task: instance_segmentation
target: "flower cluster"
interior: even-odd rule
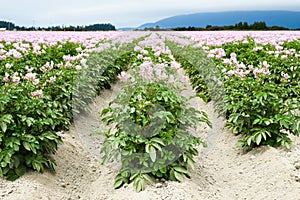
[[[41,90],[36,90],[38,91],[31,92],[32,97],[43,98],[43,91]]]

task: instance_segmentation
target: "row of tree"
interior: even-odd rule
[[[180,27],[174,28],[171,30],[180,31],[202,31],[206,30],[208,31],[227,30],[290,30],[289,28],[278,26],[267,26],[265,22],[254,22],[253,24],[249,24],[246,22],[240,22],[234,25],[224,26],[216,26],[208,25],[204,28],[198,27]]]
[[[205,30],[209,31],[226,30],[292,30],[290,29],[285,27],[277,26],[269,26],[264,22],[254,22],[253,24],[249,24],[246,22],[240,22],[234,25],[224,26],[218,26],[208,25],[204,28],[200,27],[195,27],[191,26],[187,27],[180,27],[169,29],[163,29],[158,26],[154,28],[145,28],[144,30],[156,31],[160,30],[161,31],[165,30],[186,31],[205,31]],[[84,26],[62,26],[40,27],[31,27],[17,26],[13,23],[4,21],[0,21],[0,28],[5,28],[6,30],[10,30],[31,31],[36,30],[43,31],[41,30],[50,31],[114,31],[116,30],[115,26],[109,23],[103,24],[96,24]],[[300,30],[300,28],[298,29],[293,29],[296,30]]]
[[[29,31],[37,30],[42,31],[42,30],[49,31],[114,31],[116,30],[115,26],[109,23],[103,24],[96,24],[84,26],[60,26],[42,27],[31,27],[17,26],[13,23],[4,21],[0,21],[0,28],[4,28],[7,30]]]

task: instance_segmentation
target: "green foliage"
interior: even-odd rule
[[[93,55],[86,63],[90,65],[87,70],[77,57],[79,53],[77,48],[83,49],[86,47],[67,41],[63,43],[59,42],[52,45],[44,45],[40,48],[40,52],[36,51],[31,43],[18,43],[28,47],[28,50],[20,58],[8,57],[4,60],[0,60],[0,66],[6,66],[0,68],[0,169],[0,177],[4,176],[9,180],[14,180],[24,174],[28,169],[32,169],[41,172],[48,168],[54,171],[56,166],[54,160],[49,156],[57,151],[57,146],[63,142],[56,132],[68,129],[75,114],[87,110],[87,104],[91,102],[99,90],[110,87],[110,83],[114,81],[118,73],[122,70],[126,63],[118,63],[118,49],[114,50],[110,49],[102,52],[104,56],[97,60],[93,60]],[[2,42],[6,51],[14,48],[14,44],[10,43]],[[26,78],[26,74],[31,74],[37,82],[31,80]],[[128,44],[121,52],[127,52],[126,48],[132,48],[132,44]],[[15,82],[13,78],[14,74],[20,79]],[[81,69],[74,67],[79,65]],[[133,45],[139,41],[137,39]],[[36,94],[37,90],[41,93]]]
[[[289,149],[291,144],[290,134],[299,136],[300,131],[299,118],[299,107],[300,103],[299,88],[300,75],[299,60],[292,55],[283,60],[280,55],[285,55],[284,51],[277,57],[267,52],[275,52],[276,48],[270,44],[260,45],[256,44],[252,38],[248,37],[248,43],[240,41],[224,44],[222,47],[228,55],[235,53],[238,61],[248,67],[250,64],[256,68],[262,68],[263,63],[268,66],[268,70],[270,74],[255,75],[251,73],[244,77],[235,75],[224,78],[223,82],[226,87],[226,96],[225,100],[226,104],[226,115],[228,122],[226,126],[236,134],[241,134],[245,137],[237,144],[250,149],[257,146],[264,145],[270,145],[275,147],[284,146]],[[222,60],[215,59],[221,73],[225,68],[226,72],[237,69],[236,65],[227,65],[222,63]],[[299,41],[290,41],[282,44],[282,48],[290,49],[294,49],[299,52]],[[282,76],[282,73],[287,74],[289,78],[287,79]],[[228,76],[225,72],[222,77]],[[258,50],[254,51],[257,46]]]
[[[134,182],[134,186],[137,192],[144,190],[146,183],[152,183],[154,178],[164,178],[169,180],[182,182],[184,177],[191,177],[187,167],[193,168],[195,161],[193,157],[198,154],[195,146],[204,143],[199,137],[195,137],[189,132],[191,128],[195,128],[199,122],[210,123],[205,113],[188,106],[188,100],[178,94],[180,89],[164,80],[143,80],[138,74],[139,66],[131,70],[134,75],[134,81],[126,86],[110,104],[110,106],[102,111],[102,121],[108,125],[113,124],[116,129],[115,131],[110,130],[102,134],[106,137],[101,151],[103,154],[103,163],[117,159],[121,159],[122,166],[115,180],[114,188],[118,188],[127,183]],[[161,60],[166,63],[170,62],[166,55],[161,55],[157,61]],[[149,56],[155,60],[153,52],[149,50]],[[171,70],[170,65],[166,65],[166,70]]]
[[[71,116],[71,84],[76,71],[74,68],[58,67],[59,64],[63,62],[63,56],[68,55],[73,56],[77,55],[76,49],[80,45],[67,42],[63,44],[56,44],[62,47],[52,46],[44,47],[44,55],[42,56],[35,54],[32,46],[30,46],[30,50],[19,59],[9,57],[5,60],[0,62],[1,67],[10,64],[9,68],[4,67],[0,69],[0,94],[0,127],[1,125],[0,134],[0,176],[4,176],[9,180],[14,180],[24,174],[28,169],[32,169],[42,172],[44,168],[48,168],[54,171],[56,166],[53,160],[49,155],[56,152],[58,144],[63,142],[56,132],[68,128],[70,124]],[[39,83],[34,83],[30,80],[26,80],[24,75],[28,73],[28,68],[32,68]],[[15,82],[10,78],[9,82],[4,82],[5,73],[12,75],[17,72],[21,82]],[[41,96],[33,96],[32,93],[38,90],[42,92]],[[47,63],[51,66],[51,70],[42,70]],[[48,82],[51,77],[56,77],[55,84]],[[6,45],[4,49],[12,49],[13,46]]]
[[[227,105],[228,120],[227,127],[237,134],[243,134],[245,138],[238,143],[243,147],[255,147],[261,145],[270,145],[276,147],[280,145],[290,148],[291,141],[288,135],[289,134],[299,135],[299,117],[294,113],[299,107],[299,101],[293,98],[289,99],[288,95],[289,93],[285,87],[270,82],[263,83],[252,78],[235,80],[235,77],[230,82],[230,87],[228,87],[228,95],[226,99]]]
[[[217,110],[221,111],[225,110],[225,105],[224,101],[225,93],[225,88],[222,82],[222,77],[217,66],[214,62],[207,58],[207,54],[203,50],[199,48],[195,48],[193,44],[182,46],[175,42],[170,41],[166,41],[166,43],[170,48],[176,61],[180,63],[186,74],[189,78],[191,82],[194,89],[202,99],[206,102],[213,101]],[[225,112],[219,112],[221,116]]]
[[[228,121],[226,126],[236,134],[241,134],[245,137],[237,143],[242,147],[251,149],[260,145],[283,146],[289,149],[291,144],[290,133],[299,137],[300,126],[299,122],[300,76],[300,64],[299,59],[293,54],[286,56],[285,52],[291,49],[295,52],[299,52],[300,48],[300,44],[297,40],[285,42],[279,45],[284,49],[277,57],[273,54],[277,53],[276,45],[266,44],[257,44],[252,37],[248,37],[247,42],[243,41],[235,41],[223,44],[221,48],[226,52],[225,57],[219,59],[215,57],[212,61],[214,61],[215,65],[209,65],[209,71],[202,63],[208,63],[202,53],[202,49],[189,45],[182,47],[175,43],[171,42],[167,43],[170,47],[172,51],[177,52],[174,56],[182,65],[186,69],[187,73],[190,78],[195,89],[200,88],[200,94],[210,94],[211,99],[216,102],[216,109],[219,113],[224,115]],[[256,76],[253,71],[241,76],[234,74],[230,76],[226,72],[245,71],[250,70],[250,66],[257,69],[264,68],[268,70],[270,74],[260,74]],[[229,59],[233,52],[236,56],[237,63],[229,64],[224,64],[223,59]],[[218,77],[222,81],[220,85],[210,77]],[[211,50],[221,47],[211,47],[206,47]],[[284,78],[282,74],[288,75],[288,79]],[[285,55],[287,58],[280,58]],[[213,72],[216,68],[217,72]]]

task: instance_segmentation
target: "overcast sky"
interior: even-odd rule
[[[123,27],[135,27],[147,22],[154,22],[166,17],[183,14],[202,12],[221,11],[244,10],[287,10],[300,11],[300,0],[213,0],[133,0],[129,1],[123,0],[111,0],[107,1],[101,0],[0,0],[0,20],[13,21],[16,25],[33,26],[70,25],[85,25],[97,23],[111,23],[118,28]]]

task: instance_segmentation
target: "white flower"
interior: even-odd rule
[[[77,70],[81,70],[83,68],[79,65],[76,65],[75,68]]]

